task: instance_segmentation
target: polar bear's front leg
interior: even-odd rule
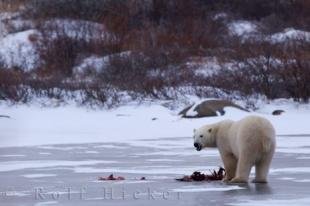
[[[224,164],[225,172],[226,174],[224,179],[222,180],[225,182],[229,182],[233,177],[234,179],[236,171],[237,163],[237,159],[233,156],[235,155],[227,153],[225,154],[221,154],[222,159]]]

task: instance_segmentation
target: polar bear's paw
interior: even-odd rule
[[[230,178],[226,175],[222,180],[222,182],[227,183],[229,183],[230,182],[232,178]]]
[[[227,183],[229,183],[229,179],[225,178],[222,180],[222,182]]]

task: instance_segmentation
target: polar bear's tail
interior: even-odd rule
[[[273,144],[270,138],[264,138],[262,144],[263,142],[263,152],[265,153],[271,151],[273,148]]]
[[[275,133],[273,129],[272,132],[267,135],[263,138],[262,139],[263,152],[267,153],[271,151],[274,151],[275,150],[276,142],[275,137]]]
[[[264,152],[270,152],[275,150],[276,141],[275,136],[275,130],[271,123],[267,120],[268,121],[264,121],[263,126],[264,131],[263,134],[264,138],[262,138],[262,144],[263,148],[262,148]]]

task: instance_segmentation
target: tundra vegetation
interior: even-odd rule
[[[307,32],[310,28],[310,2],[306,0],[287,1],[279,0],[191,0],[53,0],[2,0],[0,4],[0,12],[18,13],[19,22],[30,21],[31,24],[22,28],[11,28],[10,33],[33,29],[37,32],[28,37],[39,57],[34,68],[30,70],[26,70],[19,66],[10,66],[0,59],[0,99],[15,102],[28,102],[35,98],[46,97],[63,101],[72,100],[82,104],[112,107],[130,100],[142,100],[146,98],[165,100],[177,100],[180,96],[193,95],[201,97],[216,97],[226,99],[246,99],[263,97],[267,99],[292,98],[296,101],[308,102],[310,95],[310,37]],[[249,31],[238,33],[238,27],[234,34],[228,26],[240,21],[247,22],[252,26]],[[77,73],[77,68],[89,57],[101,58],[103,64],[89,64]],[[290,28],[296,31],[294,38],[275,39],[276,34],[284,34]],[[215,67],[206,66],[213,62]]]

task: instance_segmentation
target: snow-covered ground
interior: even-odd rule
[[[10,115],[10,119],[4,118],[0,118],[0,147],[34,145],[74,143],[105,142],[128,142],[139,139],[146,139],[172,137],[191,137],[194,128],[200,127],[205,124],[216,122],[225,119],[237,120],[248,115],[253,114],[259,115],[265,117],[270,120],[275,127],[278,135],[291,135],[310,134],[309,120],[310,114],[310,105],[306,104],[302,105],[286,100],[279,100],[268,104],[261,104],[258,111],[249,113],[232,108],[226,108],[226,114],[223,116],[195,119],[182,119],[177,114],[181,108],[172,111],[158,103],[152,103],[139,105],[134,103],[111,110],[95,110],[69,105],[61,107],[51,108],[42,108],[39,106],[28,106],[24,105],[14,106],[8,106],[1,103],[0,110],[1,115]],[[279,116],[270,115],[274,109],[281,109],[286,112]]]

